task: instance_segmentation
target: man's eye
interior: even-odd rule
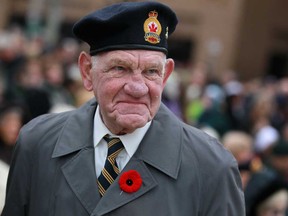
[[[126,69],[122,66],[116,66],[112,68],[116,71],[124,71]]]
[[[160,72],[156,69],[151,69],[147,70],[146,74],[149,75],[158,75],[159,73]]]

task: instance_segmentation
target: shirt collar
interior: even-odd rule
[[[122,142],[129,156],[132,157],[133,155],[136,151],[140,143],[150,126],[151,125],[151,121],[147,123],[144,127],[136,129],[133,133],[122,135],[116,135],[110,132],[110,130],[106,127],[101,118],[100,113],[100,109],[98,105],[94,116],[94,130],[93,135],[94,143],[94,147],[96,147],[104,136],[108,134],[113,137],[119,137]]]

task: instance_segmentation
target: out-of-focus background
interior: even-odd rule
[[[163,94],[163,101],[182,121],[201,129],[215,137],[233,153],[239,164],[247,205],[247,215],[254,216],[284,214],[287,209],[288,155],[288,0],[160,0],[176,10],[179,20],[179,25],[169,40],[169,55],[176,61],[176,68],[168,82]],[[13,149],[21,126],[41,114],[66,111],[77,108],[94,96],[83,89],[77,63],[78,54],[82,50],[88,50],[87,46],[74,38],[71,29],[76,20],[91,11],[119,1],[112,0],[2,0],[0,10],[0,213],[3,205],[5,187]]]

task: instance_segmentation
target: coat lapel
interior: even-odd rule
[[[100,196],[98,191],[94,160],[94,147],[89,147],[91,148],[86,148],[81,150],[73,159],[68,162],[62,167],[62,171],[69,185],[75,194],[82,204],[90,214],[93,210],[100,199]]]
[[[182,140],[182,128],[181,123],[177,117],[169,111],[167,107],[162,104],[157,114],[153,120],[152,124],[143,139],[138,149],[135,154],[138,159],[143,161],[164,173],[172,178],[176,179],[180,168],[181,159],[180,154],[181,154]]]
[[[96,105],[96,103],[94,99],[78,110],[76,110],[74,115],[71,115],[67,121],[55,146],[52,158],[56,158],[70,154],[75,153],[74,157],[66,162],[61,168],[64,176],[72,190],[90,215],[100,199],[97,185],[94,156],[93,133],[93,122]]]

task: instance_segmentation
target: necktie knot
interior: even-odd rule
[[[107,142],[108,148],[107,158],[117,159],[116,158],[120,152],[121,152],[124,147],[123,144],[119,138],[111,138],[107,137],[107,134],[104,138],[104,140]]]

